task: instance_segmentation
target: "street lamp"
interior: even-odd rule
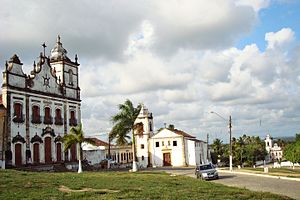
[[[229,137],[230,147],[230,154],[229,159],[230,171],[232,171],[232,119],[230,114],[229,119],[229,133],[230,139]],[[226,119],[219,114],[213,111],[212,111],[209,113],[215,114],[219,117],[226,121],[227,121]]]

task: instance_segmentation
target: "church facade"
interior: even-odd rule
[[[153,167],[170,166],[180,167],[181,166],[194,166],[206,163],[208,162],[208,149],[207,142],[202,141],[197,139],[193,136],[181,130],[175,129],[175,127],[163,128],[154,133],[153,115],[148,110],[145,106],[142,106],[141,110],[135,122],[136,126],[135,133],[136,149],[136,153],[139,167],[144,168],[151,166]]]
[[[76,146],[73,146],[68,152],[64,153],[63,148],[62,137],[67,134],[71,126],[76,126],[81,120],[81,104],[78,69],[79,65],[77,55],[73,61],[67,57],[67,52],[63,47],[59,35],[49,57],[45,55],[45,44],[44,47],[44,53],[40,53],[38,60],[33,62],[33,69],[30,74],[25,74],[22,69],[22,63],[17,55],[14,55],[4,66],[1,102],[1,118],[3,129],[1,132],[1,150],[2,164],[17,166],[28,164],[38,164],[42,163],[49,164],[57,162],[72,161],[77,161],[77,153]]]

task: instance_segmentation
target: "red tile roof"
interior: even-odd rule
[[[98,146],[107,146],[110,144],[108,143],[96,138],[89,138],[91,139],[96,143],[93,145]]]
[[[197,138],[181,130],[175,129],[167,129],[179,135],[181,135],[185,137],[193,138]]]

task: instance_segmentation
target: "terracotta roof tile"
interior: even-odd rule
[[[98,146],[106,146],[110,145],[106,142],[96,138],[89,138],[91,139],[96,143],[93,145]]]
[[[197,138],[181,130],[175,129],[167,129],[179,135],[181,135],[185,137],[193,138]]]

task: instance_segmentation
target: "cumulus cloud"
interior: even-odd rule
[[[45,40],[50,49],[54,43],[56,35],[61,34],[64,47],[69,51],[70,58],[77,52],[80,59],[80,83],[82,94],[82,116],[86,132],[90,135],[109,131],[111,127],[110,117],[117,112],[117,105],[130,98],[135,104],[144,103],[154,115],[154,124],[156,129],[162,127],[164,123],[172,123],[177,127],[204,139],[207,133],[218,133],[223,140],[227,132],[227,122],[209,112],[216,111],[227,119],[229,115],[233,115],[234,137],[244,133],[265,135],[267,131],[281,136],[288,130],[289,135],[300,129],[299,122],[300,117],[298,100],[300,92],[299,45],[291,43],[296,39],[294,31],[288,27],[265,34],[266,50],[260,50],[255,43],[239,49],[234,46],[235,42],[244,35],[252,31],[259,18],[259,11],[269,6],[270,0],[235,0],[221,1],[216,0],[164,1],[90,1],[86,2],[76,1],[46,1],[42,3],[35,1],[17,2],[1,0],[0,22],[2,33],[0,37],[1,64],[14,53],[18,53],[27,68],[41,50],[40,46]],[[293,127],[287,129],[289,123]]]
[[[294,32],[289,28],[284,28],[279,31],[275,33],[273,32],[266,33],[265,38],[265,39],[268,43],[267,48],[272,49],[279,47],[281,47],[288,44],[292,41],[293,41],[294,37]]]

